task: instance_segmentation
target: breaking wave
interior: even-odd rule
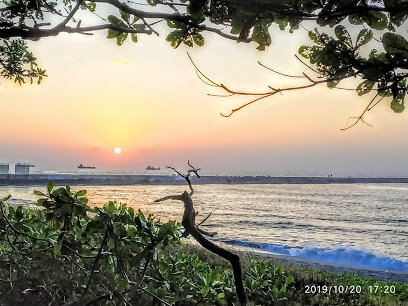
[[[239,240],[220,240],[227,244],[257,249],[268,252],[280,255],[284,255],[323,262],[339,264],[344,265],[361,267],[374,269],[389,270],[408,271],[408,262],[383,255],[378,255],[368,251],[351,248],[338,248],[330,249],[311,247],[292,247],[284,245],[261,243]]]

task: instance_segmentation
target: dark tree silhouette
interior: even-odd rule
[[[167,167],[173,169],[176,173],[184,178],[189,186],[190,192],[185,191],[180,195],[171,195],[154,201],[157,202],[162,202],[168,200],[176,200],[184,202],[184,212],[182,220],[182,224],[185,230],[183,236],[186,237],[190,235],[202,246],[213,253],[229,261],[233,267],[234,278],[238,299],[241,305],[245,306],[249,304],[243,283],[242,274],[242,270],[239,256],[215,244],[206,238],[204,235],[212,235],[198,227],[195,222],[196,214],[192,197],[194,193],[194,190],[190,180],[191,173],[194,173],[199,179],[200,177],[198,173],[199,169],[194,168],[188,161],[188,165],[192,168],[188,170],[186,175],[182,174],[173,167]],[[202,224],[210,216],[208,216],[199,224]]]
[[[32,83],[34,79],[39,83],[46,74],[44,70],[37,67],[35,58],[26,47],[25,40],[37,40],[43,37],[55,36],[62,32],[89,35],[97,31],[107,30],[107,38],[116,40],[117,45],[122,45],[129,36],[136,43],[138,34],[159,35],[156,24],[166,22],[170,31],[165,39],[174,47],[178,47],[182,43],[190,47],[194,45],[203,46],[205,39],[203,34],[207,32],[214,33],[224,38],[247,43],[252,41],[258,44],[258,50],[265,50],[272,42],[270,31],[272,24],[290,33],[305,26],[301,23],[308,22],[307,28],[314,22],[318,28],[306,31],[313,44],[299,47],[299,55],[308,60],[310,64],[304,63],[312,69],[315,75],[303,74],[306,84],[291,88],[282,88],[270,87],[267,92],[257,94],[257,101],[288,90],[303,89],[325,83],[330,88],[337,87],[342,80],[353,77],[362,80],[355,90],[361,96],[374,90],[378,94],[370,102],[362,114],[353,122],[363,121],[363,115],[384,99],[397,114],[405,109],[404,101],[407,90],[408,62],[408,43],[404,26],[408,15],[408,2],[399,0],[219,0],[142,0],[138,2],[131,0],[97,0],[93,1],[79,0],[67,0],[51,2],[47,0],[0,0],[0,57],[1,75],[8,79],[13,79],[21,84],[28,78]],[[249,94],[245,91],[232,90],[228,87],[217,85],[231,94]],[[331,27],[335,29],[327,34],[324,27]],[[99,22],[90,16],[98,16]]]

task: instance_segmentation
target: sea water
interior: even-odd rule
[[[211,217],[202,225],[206,230],[218,232],[216,239],[231,244],[253,248],[282,255],[362,267],[408,271],[408,184],[340,184],[260,185],[196,185],[193,199],[198,212],[197,223],[211,213]],[[74,190],[87,189],[91,206],[100,206],[111,200],[127,204],[132,207],[154,215],[162,220],[181,220],[183,209],[183,202],[171,201],[155,204],[154,200],[168,195],[179,194],[185,190],[186,186],[148,186],[134,185],[130,186],[75,186]],[[13,203],[28,203],[38,198],[32,192],[42,187],[0,187],[0,197],[11,194]]]

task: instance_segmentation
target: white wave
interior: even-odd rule
[[[324,262],[355,266],[369,268],[388,270],[408,271],[408,262],[398,259],[382,255],[375,254],[368,251],[351,248],[340,248],[328,249],[312,247],[293,247],[281,245],[262,243],[258,243],[236,240],[223,240],[224,243],[252,248],[256,248],[279,255],[285,255]]]

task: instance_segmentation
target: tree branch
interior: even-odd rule
[[[184,191],[182,195],[178,196],[168,196],[154,202],[157,202],[166,199],[181,200],[184,204],[184,211],[182,221],[183,226],[185,229],[184,237],[189,235],[193,236],[198,243],[208,250],[217,255],[229,261],[232,265],[236,290],[239,302],[243,306],[249,305],[248,298],[243,285],[242,270],[239,256],[215,244],[206,238],[204,235],[210,235],[214,234],[199,229],[195,222],[196,213],[194,209],[194,205],[192,199],[192,195],[194,194],[194,190],[191,184],[189,177],[191,173],[195,173],[199,178],[198,171],[199,169],[194,168],[188,160],[188,164],[192,169],[188,170],[187,175],[183,175],[173,167],[166,167],[174,170],[174,171],[185,179],[189,186],[191,192]]]
[[[93,264],[85,290],[84,295],[86,294],[89,288],[96,266],[97,263],[99,258],[100,258],[102,250],[104,246],[108,236],[109,228],[109,224],[106,230],[102,241],[97,255]]]

